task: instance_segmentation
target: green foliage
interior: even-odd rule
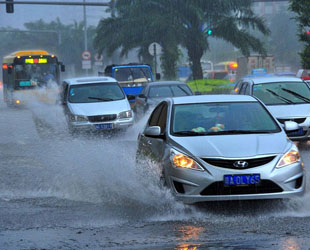
[[[308,27],[309,29],[310,23],[310,5],[309,0],[290,0],[290,9],[297,14],[295,18],[297,21],[299,25],[299,40],[304,43],[304,48],[303,52],[300,53],[301,59],[302,67],[308,69],[310,68],[310,62],[309,58],[310,54],[310,38],[305,32]]]
[[[228,80],[212,79],[202,79],[198,80],[195,80],[187,82],[187,84],[192,90],[194,92],[198,91],[204,94],[211,93],[229,93],[233,87],[231,86],[226,86],[224,85],[229,85],[232,83]]]
[[[208,37],[210,36],[208,31],[212,28],[212,36],[225,40],[241,50],[243,54],[248,54],[253,50],[261,53],[265,53],[261,41],[248,32],[249,28],[256,29],[264,34],[268,34],[269,31],[260,17],[255,16],[251,9],[252,0],[197,0],[193,1],[183,0],[120,0],[116,2],[116,16],[106,19],[101,20],[97,28],[97,34],[94,43],[95,48],[100,52],[105,50],[110,54],[118,48],[122,49],[122,55],[126,55],[130,49],[137,48],[144,51],[147,46],[154,41],[162,44],[164,55],[162,56],[164,71],[166,78],[173,78],[176,74],[176,65],[179,55],[176,48],[180,45],[186,48],[192,65],[193,78],[198,79],[202,78],[202,72],[200,60],[204,52],[209,49]],[[144,58],[145,54],[142,54],[142,60],[149,60],[150,58]]]

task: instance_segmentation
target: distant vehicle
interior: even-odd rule
[[[158,104],[151,114],[143,132],[138,135],[138,147],[136,155],[137,164],[143,164],[150,159],[158,164],[162,182],[170,189],[177,199],[187,203],[192,203],[219,200],[241,200],[290,198],[304,193],[306,180],[302,161],[297,147],[292,141],[288,140],[284,130],[259,100],[250,96],[222,95],[206,95],[202,96],[196,96],[169,98]],[[298,126],[295,122],[287,121],[284,126],[287,131],[297,130]]]
[[[3,58],[2,70],[3,80],[3,88],[4,100],[8,106],[19,105],[28,101],[34,98],[40,94],[37,90],[43,87],[49,87],[50,79],[58,85],[60,82],[60,71],[65,71],[65,66],[57,60],[59,59],[54,55],[42,50],[26,50],[24,51],[17,51],[8,55]]]
[[[114,78],[108,77],[85,77],[83,78],[77,78],[67,79],[62,83],[61,94],[61,101],[64,107],[64,111],[68,126],[69,132],[73,134],[84,131],[102,131],[124,129],[132,125],[134,120],[134,116],[127,98],[122,89]]]
[[[288,136],[293,140],[310,140],[310,87],[301,79],[296,77],[274,76],[272,77],[253,77],[243,78],[238,81],[234,89],[235,94],[247,95],[251,95],[260,99],[284,127],[285,121],[295,121],[299,126],[298,131],[288,132]]]
[[[265,56],[259,55],[251,55],[247,57],[241,57],[237,58],[237,61],[238,67],[236,71],[236,79],[238,80],[243,77],[247,75],[251,75],[255,74],[255,70],[259,69],[260,71],[261,72],[256,72],[256,74],[267,74],[274,73],[274,56],[270,55]],[[264,72],[261,71],[264,70]]]
[[[160,81],[158,82],[153,82],[148,84],[136,98],[136,102],[133,109],[136,115],[136,117],[140,117],[146,113],[150,108],[152,108],[164,99],[168,97],[187,96],[193,95],[191,90],[186,83],[178,81]]]
[[[217,71],[212,71],[207,74],[206,78],[209,79],[226,79],[228,78],[230,74],[229,75],[229,71],[225,70],[219,70]]]
[[[114,65],[108,65],[105,69],[104,73],[100,72],[99,71],[99,75],[103,75],[108,76],[115,78],[123,89],[126,95],[132,95],[136,97],[140,93],[147,83],[154,81],[152,70],[150,66],[146,64],[141,64],[129,63],[131,64]],[[134,105],[135,99],[129,101],[132,107]],[[160,75],[157,75],[157,78],[160,78]]]
[[[310,81],[310,69],[301,69],[297,72],[296,76],[304,80],[309,81]]]
[[[227,71],[231,74],[236,74],[236,70],[238,69],[238,63],[235,61],[223,61],[225,62],[220,62],[214,65],[214,70],[217,71]]]

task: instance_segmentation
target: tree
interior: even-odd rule
[[[83,23],[75,23],[67,25],[62,24],[58,18],[57,20],[47,23],[42,20],[40,20],[33,22],[25,23],[25,27],[28,32],[21,32],[17,29],[13,32],[1,32],[0,47],[0,54],[4,56],[9,53],[17,50],[34,49],[43,49],[55,54],[66,64],[74,64],[75,70],[77,72],[82,72],[81,63],[81,54],[84,49],[84,28]],[[90,26],[88,29],[88,38],[90,46],[90,51],[94,51],[92,45],[95,32],[95,28]],[[8,30],[12,31],[12,28],[2,28],[3,31]],[[59,41],[58,33],[61,36]],[[51,32],[43,32],[45,31],[53,31]]]
[[[310,69],[310,36],[307,31],[309,30],[310,24],[310,15],[309,17],[310,9],[310,5],[308,0],[290,0],[290,9],[294,12],[295,12],[297,16],[295,18],[297,21],[299,25],[299,40],[304,43],[304,50],[300,53],[301,59],[301,63],[303,68]]]
[[[208,41],[211,29],[213,36],[223,39],[231,43],[236,47],[241,49],[242,53],[249,54],[251,50],[266,53],[260,41],[248,32],[249,28],[256,29],[267,35],[268,31],[262,19],[254,15],[251,9],[252,0],[196,0],[194,1],[186,0],[119,0],[116,4],[116,17],[109,18],[101,21],[97,30],[97,35],[95,39],[95,48],[101,51],[107,49],[110,53],[121,46],[123,54],[134,47],[144,47],[154,41],[158,42],[162,45],[164,53],[163,58],[162,56],[165,75],[176,69],[176,63],[179,55],[178,50],[178,45],[184,46],[187,50],[189,58],[191,62],[194,79],[202,78],[202,72],[200,60],[204,52],[209,48]],[[176,75],[170,73],[169,77]]]

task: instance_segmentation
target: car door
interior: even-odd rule
[[[143,155],[151,160],[156,162],[160,162],[164,151],[164,140],[161,138],[154,138],[146,136],[145,137],[144,131],[140,136],[140,138],[138,147],[138,151],[142,153]],[[152,113],[148,122],[146,128],[152,126],[159,126],[161,129],[161,135],[164,136],[166,132],[167,115],[168,107],[167,103],[166,102],[162,102],[156,107]]]

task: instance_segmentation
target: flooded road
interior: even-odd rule
[[[159,179],[156,165],[149,163],[147,167],[135,165],[136,138],[143,126],[145,118],[126,132],[111,136],[97,135],[85,135],[75,138],[69,137],[61,106],[32,103],[25,108],[17,109],[7,108],[0,97],[0,110],[0,249],[176,249],[180,250],[217,249],[307,249],[310,245],[310,194],[288,201],[261,201],[208,203],[201,205],[185,205],[174,200],[169,191],[158,185]],[[306,144],[300,147],[306,170],[310,168],[310,145]]]

